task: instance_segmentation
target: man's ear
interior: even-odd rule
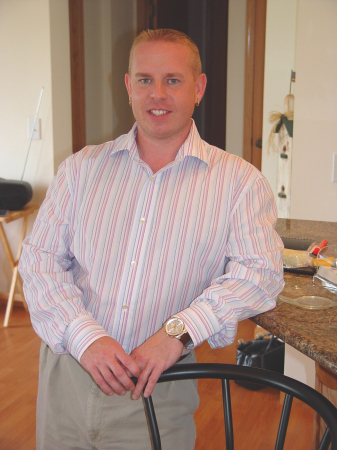
[[[197,96],[199,99],[200,102],[205,92],[207,82],[207,78],[205,74],[200,74],[197,79],[196,86],[196,92]]]
[[[127,72],[125,75],[125,83],[126,87],[129,97],[131,96],[131,81],[130,76]]]

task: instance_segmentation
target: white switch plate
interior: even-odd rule
[[[37,140],[41,139],[41,119],[38,118],[36,121],[35,126],[34,132],[32,138],[32,139]],[[28,118],[28,137],[30,138],[31,136],[35,118]]]
[[[334,153],[333,156],[333,167],[332,180],[333,182],[337,182],[337,153]]]

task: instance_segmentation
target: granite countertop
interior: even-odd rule
[[[318,310],[308,310],[278,300],[276,307],[272,310],[252,318],[254,322],[275,335],[337,375],[337,307]],[[316,242],[326,239],[331,243],[337,243],[337,223],[313,221],[307,221],[288,219],[279,219],[276,229],[281,237],[305,239],[311,239]],[[286,290],[298,289],[307,290],[309,296],[311,290],[315,290],[312,276],[289,273],[285,273]],[[324,296],[337,301],[337,296],[324,289]]]
[[[308,239],[312,239],[313,241],[320,242],[324,239],[328,240],[329,244],[337,244],[337,222],[312,221],[308,220],[288,219],[278,219],[276,227],[276,231],[278,232],[281,237],[289,238]]]

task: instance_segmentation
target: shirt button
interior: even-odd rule
[[[145,219],[143,216],[140,220],[141,223],[145,223]]]
[[[155,180],[154,176],[153,178],[152,176],[150,179],[151,182],[154,182]]]
[[[132,261],[131,264],[131,266],[134,266],[132,267],[136,266],[136,261]]]
[[[125,310],[127,310],[129,308],[125,305],[123,305],[122,309]]]

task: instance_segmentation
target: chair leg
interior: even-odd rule
[[[22,249],[22,243],[26,235],[27,228],[28,222],[28,216],[24,216],[23,220],[17,254],[16,260],[14,260],[5,232],[1,223],[0,224],[0,238],[3,243],[6,253],[7,257],[9,261],[13,272],[12,275],[12,279],[10,289],[8,296],[7,306],[5,316],[4,323],[4,327],[8,326],[10,316],[12,311],[14,300],[14,296],[16,284],[18,284],[19,289],[22,296],[24,308],[27,312],[28,310],[27,304],[25,300],[22,286],[22,282],[18,276],[18,263],[21,255]]]
[[[280,421],[278,433],[275,448],[275,450],[283,450],[286,434],[290,415],[292,404],[293,398],[290,394],[286,394],[283,406],[282,413]]]
[[[234,448],[233,424],[232,417],[231,399],[230,394],[230,389],[229,380],[225,379],[222,379],[223,404],[224,410],[225,427],[226,443],[226,450],[233,450]]]
[[[7,304],[5,316],[4,321],[4,327],[7,327],[9,322],[10,315],[12,311],[14,300],[14,293],[17,279],[18,275],[18,268],[17,264],[14,268],[12,278]]]
[[[330,433],[328,427],[325,431],[325,432],[318,448],[318,450],[328,450],[331,442],[331,438]]]
[[[148,422],[150,429],[153,446],[153,450],[161,450],[161,441],[157,422],[154,408],[152,398],[151,396],[147,398],[143,397],[145,406],[146,414],[148,421]]]

